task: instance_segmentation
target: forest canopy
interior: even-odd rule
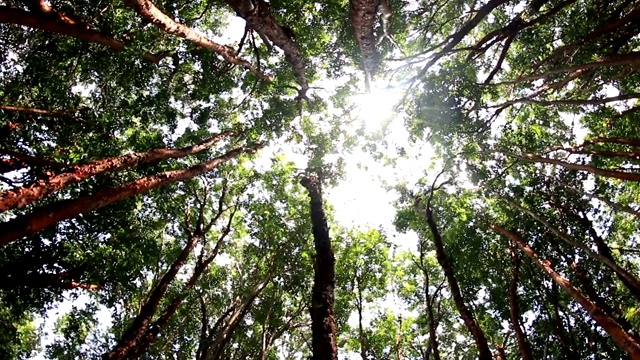
[[[123,0],[5,0],[0,4],[0,359],[389,359],[399,360],[482,359],[640,359],[640,2],[633,0],[360,0],[315,2],[270,0],[178,1]]]

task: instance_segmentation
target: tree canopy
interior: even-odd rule
[[[6,0],[0,8],[0,359],[353,359],[640,359],[640,2],[633,0],[416,0],[282,1]],[[346,183],[359,190],[348,207],[333,191]],[[354,177],[356,167],[378,183],[375,189]],[[395,212],[380,223],[367,222],[386,207]],[[364,226],[344,220],[344,209],[363,221]],[[395,199],[390,205],[380,198],[385,192]]]

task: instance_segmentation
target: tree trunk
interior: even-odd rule
[[[19,216],[9,221],[0,224],[0,248],[24,236],[36,233],[63,220],[68,219],[83,213],[98,209],[135,195],[141,194],[164,185],[189,179],[212,170],[221,164],[242,155],[257,151],[263,145],[254,145],[249,147],[243,147],[232,150],[225,154],[203,163],[198,164],[187,169],[166,171],[158,174],[143,178],[118,186],[106,189],[87,196],[58,202],[36,209],[31,213]]]
[[[395,350],[396,354],[396,360],[404,360],[404,357],[402,349],[403,340],[402,325],[402,318],[399,318],[398,323],[398,328],[396,338]]]
[[[132,358],[136,359],[143,355],[181,305],[188,294],[180,295],[174,298],[169,305],[158,318],[150,325],[150,321],[157,311],[158,305],[164,294],[169,283],[164,279],[170,276],[175,278],[177,271],[183,266],[187,256],[194,246],[198,239],[206,240],[205,235],[218,220],[222,214],[224,199],[226,191],[222,191],[219,201],[217,214],[205,226],[204,215],[205,208],[202,204],[194,231],[187,231],[190,235],[191,242],[189,243],[191,250],[185,254],[186,248],[162,279],[145,304],[141,312],[113,350],[102,357],[106,359],[125,359]],[[211,263],[216,257],[226,237],[230,233],[232,220],[236,212],[232,212],[224,229],[217,240],[214,248],[206,259],[199,260],[185,286],[186,290],[191,290]],[[156,291],[165,283],[160,295]],[[181,262],[178,268],[174,269],[177,262]],[[149,307],[149,311],[145,311],[145,307]],[[144,313],[145,318],[141,318]]]
[[[574,300],[580,304],[583,308],[612,338],[616,343],[626,351],[634,359],[640,359],[640,346],[615,320],[610,317],[600,308],[586,297],[566,279],[552,269],[548,261],[544,261],[540,259],[533,249],[527,245],[523,239],[515,233],[497,225],[493,224],[489,228],[505,236],[516,243],[516,244],[541,270],[552,278],[552,280],[565,290]]]
[[[198,237],[192,236],[187,243],[178,257],[172,264],[160,281],[155,287],[131,325],[120,338],[116,346],[108,353],[103,356],[103,359],[113,360],[116,359],[124,359],[131,358],[129,352],[137,345],[141,338],[145,335],[162,299],[164,296],[169,285],[175,278],[177,274],[186,262],[187,258],[195,246],[198,241]]]
[[[360,353],[362,360],[367,360],[368,349],[366,335],[364,330],[363,321],[363,305],[362,294],[358,280],[356,279],[357,284],[356,286],[357,292],[356,307],[358,315],[358,325],[359,335],[360,349]]]
[[[108,47],[115,52],[122,52],[125,48],[125,44],[116,40],[112,37],[91,29],[85,23],[64,20],[70,19],[63,14],[53,13],[45,13],[29,12],[18,9],[5,6],[0,6],[0,23],[6,23],[20,25],[73,37],[83,41],[98,43]],[[151,54],[142,54],[143,58],[151,62],[156,63],[164,57],[162,54],[157,55]]]
[[[202,360],[208,360],[221,359],[225,347],[231,339],[232,334],[243,319],[257,297],[271,281],[272,276],[270,274],[266,279],[255,285],[252,291],[242,304],[230,316],[224,328],[219,331],[212,345],[204,353]]]
[[[429,352],[433,350],[434,360],[440,360],[439,346],[437,336],[437,325],[434,312],[434,305],[435,299],[441,287],[439,285],[431,296],[429,289],[431,285],[428,270],[425,265],[424,259],[425,249],[421,244],[420,249],[420,268],[423,274],[423,288],[425,299],[425,308],[427,315],[429,335]]]
[[[233,48],[221,45],[212,41],[208,38],[197,31],[175,21],[157,8],[151,1],[145,0],[125,0],[125,3],[143,18],[149,21],[164,32],[181,37],[197,45],[210,50],[218,54],[229,63],[245,67],[247,69],[263,80],[270,80],[271,78],[265,75],[246,60],[238,58]]]
[[[604,310],[607,315],[611,317],[620,324],[623,329],[628,332],[633,330],[633,326],[623,317],[618,316],[616,309],[601,296],[593,286],[593,283],[575,260],[573,260],[571,256],[575,258],[575,254],[567,255],[556,242],[550,240],[550,244],[555,251],[563,258],[568,268],[572,270],[587,296],[590,299],[599,307]],[[603,279],[604,283],[611,284],[613,279],[610,273],[607,273],[605,278]],[[639,337],[632,335],[637,342]]]
[[[95,175],[119,170],[143,164],[155,163],[168,159],[180,158],[200,152],[209,148],[224,138],[237,134],[231,130],[223,133],[217,134],[206,140],[195,145],[178,149],[161,148],[143,152],[135,153],[103,159],[80,165],[68,165],[71,171],[61,173],[39,181],[33,185],[3,192],[0,196],[0,213],[15,208],[21,208],[50,194],[58,191],[69,185],[80,182]]]
[[[532,162],[543,163],[561,166],[571,170],[585,171],[596,175],[630,181],[640,181],[640,174],[636,173],[618,171],[614,170],[603,169],[589,165],[576,164],[556,159],[548,158],[535,154],[528,153],[523,155],[510,155],[516,158],[528,162]]]
[[[334,301],[335,273],[335,259],[332,249],[326,217],[323,208],[323,202],[321,184],[318,176],[310,174],[302,178],[301,183],[309,192],[310,200],[312,226],[316,256],[314,266],[314,281],[311,306],[313,360],[337,360],[338,354],[336,338],[337,332],[333,305]]]
[[[269,2],[262,0],[224,0],[241,17],[246,20],[248,26],[258,33],[266,36],[273,44],[282,49],[285,55],[285,59],[291,66],[297,82],[300,87],[298,90],[298,99],[307,99],[306,93],[309,88],[306,72],[305,60],[298,44],[294,41],[292,36],[286,32],[281,24],[278,24],[271,12],[271,7]]]
[[[519,276],[520,260],[516,251],[511,244],[510,249],[513,262],[513,267],[511,280],[509,285],[508,296],[511,322],[517,339],[519,351],[523,360],[533,360],[531,349],[525,334],[520,325],[520,311],[517,296],[517,291]]]
[[[376,50],[376,37],[373,29],[377,19],[378,8],[380,0],[350,0],[349,12],[352,25],[354,29],[354,33],[359,47],[362,60],[363,71],[365,75],[365,84],[366,92],[370,93],[370,84],[375,71],[378,54]]]
[[[582,250],[591,258],[603,264],[613,271],[618,276],[624,279],[623,283],[629,288],[630,292],[640,300],[640,280],[628,271],[617,264],[612,258],[600,253],[594,251],[586,245],[576,240],[567,234],[554,227],[550,223],[534,212],[511,201],[503,198],[506,203],[530,215],[531,217],[545,226],[555,235],[570,245]]]
[[[456,277],[448,257],[445,252],[444,247],[444,243],[433,217],[432,211],[429,202],[425,210],[427,223],[432,234],[434,243],[436,248],[436,257],[438,262],[442,268],[448,283],[457,309],[467,328],[471,334],[478,350],[480,360],[493,360],[492,353],[489,348],[487,340],[483,331],[477,323],[472,313],[464,302]]]

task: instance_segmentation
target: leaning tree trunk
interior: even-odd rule
[[[311,306],[313,360],[337,360],[337,351],[335,314],[333,306],[334,301],[335,273],[335,258],[331,246],[327,222],[323,207],[321,184],[319,178],[315,175],[308,175],[302,178],[301,183],[309,192],[310,200],[312,225],[316,255],[314,267],[314,282]]]
[[[552,280],[565,290],[575,301],[579,303],[588,314],[611,336],[614,341],[630,355],[632,359],[640,359],[640,345],[612,318],[606,314],[604,310],[599,307],[585,296],[566,279],[554,270],[547,261],[542,260],[537,254],[519,235],[500,226],[492,224],[491,229],[505,236],[515,243],[541,270],[552,278]]]
[[[432,234],[436,251],[436,258],[442,269],[449,285],[452,296],[457,309],[465,325],[471,334],[478,350],[479,360],[492,360],[493,356],[491,352],[485,335],[482,329],[477,322],[472,312],[466,305],[451,263],[444,249],[444,242],[434,219],[429,199],[425,211],[427,223]]]
[[[235,131],[227,131],[222,133],[215,134],[209,138],[197,144],[179,149],[159,148],[143,152],[134,153],[98,160],[83,164],[75,165],[68,165],[69,170],[52,176],[47,179],[40,180],[34,184],[13,190],[8,190],[0,194],[0,213],[15,208],[21,208],[75,183],[78,183],[95,175],[116,171],[144,164],[156,163],[164,160],[180,158],[201,152],[211,147],[225,137],[237,135]]]
[[[68,36],[87,42],[98,43],[109,47],[111,51],[118,52],[124,51],[126,47],[124,43],[115,39],[111,36],[96,30],[90,28],[86,23],[74,20],[62,13],[61,14],[50,8],[46,13],[43,8],[33,11],[26,11],[16,8],[5,6],[0,6],[0,23],[14,24]],[[157,63],[165,56],[162,54],[156,54],[144,53],[141,57],[153,63]]]
[[[253,153],[263,145],[257,145],[237,148],[206,162],[198,164],[186,169],[166,171],[121,185],[99,191],[93,194],[74,199],[59,201],[36,209],[31,213],[19,216],[9,221],[0,224],[0,247],[4,246],[27,235],[33,234],[54,225],[60,221],[72,218],[80,214],[95,210],[136,195],[144,193],[161,186],[180,181],[187,180],[212,170],[224,163],[244,154]]]

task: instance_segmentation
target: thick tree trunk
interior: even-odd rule
[[[377,17],[380,0],[350,0],[350,19],[354,30],[355,36],[359,46],[362,59],[362,64],[365,77],[365,81],[366,93],[370,92],[370,84],[375,71],[378,54],[376,50],[376,37],[374,33],[374,27]]]
[[[85,23],[72,21],[64,14],[52,13],[29,12],[18,9],[5,6],[0,6],[0,23],[6,23],[20,25],[73,37],[83,41],[98,43],[106,46],[115,52],[122,52],[125,48],[125,44],[116,40],[112,37],[95,30],[90,29]],[[143,54],[143,58],[151,62],[156,63],[162,59],[165,55]]]
[[[246,20],[247,24],[250,28],[263,35],[275,45],[284,51],[286,60],[292,68],[296,81],[300,87],[298,91],[298,99],[307,99],[306,93],[309,88],[306,72],[305,60],[299,46],[294,40],[290,30],[282,24],[278,24],[271,12],[271,7],[270,3],[263,0],[224,0],[240,17]]]
[[[513,264],[512,277],[509,285],[508,296],[511,322],[515,332],[518,345],[519,351],[523,360],[533,360],[530,346],[525,334],[520,325],[520,311],[517,296],[517,291],[519,276],[520,260],[516,251],[511,244],[510,248]]]
[[[519,235],[500,226],[492,224],[491,229],[505,236],[516,243],[516,244],[541,270],[552,278],[552,280],[565,290],[574,300],[580,304],[583,308],[612,338],[618,345],[628,352],[633,359],[640,359],[640,345],[613,319],[609,316],[600,308],[586,297],[566,279],[552,269],[549,262],[541,260],[533,249],[526,244],[526,243]]]
[[[166,171],[158,174],[140,179],[118,186],[100,191],[88,196],[58,202],[39,208],[28,214],[19,216],[9,221],[0,224],[0,247],[4,246],[27,235],[36,233],[63,220],[68,219],[83,213],[98,209],[135,195],[141,194],[164,185],[189,179],[212,170],[221,164],[242,155],[257,151],[263,145],[255,145],[248,147],[243,147],[232,150],[225,154],[203,163],[198,164],[187,169]]]
[[[317,176],[313,175],[308,175],[301,180],[301,184],[308,190],[310,198],[311,216],[316,257],[314,265],[314,282],[311,305],[313,360],[337,360],[338,354],[336,338],[337,332],[334,309],[335,265],[335,259],[332,249],[326,217],[323,207],[321,184]]]
[[[483,331],[477,323],[472,313],[464,302],[455,274],[448,257],[445,252],[443,240],[435,222],[429,202],[425,210],[427,223],[432,234],[436,250],[436,257],[438,262],[442,268],[448,283],[457,309],[465,325],[471,334],[478,350],[480,360],[492,360],[493,358],[485,335]]]
[[[99,160],[80,165],[69,165],[70,171],[61,173],[39,181],[31,186],[6,191],[0,194],[0,212],[23,207],[61,189],[72,184],[80,182],[95,175],[115,171],[140,165],[159,162],[164,160],[180,158],[200,152],[209,148],[225,137],[236,135],[232,130],[223,133],[217,134],[206,140],[195,145],[178,149],[161,148],[139,153],[135,153]]]

